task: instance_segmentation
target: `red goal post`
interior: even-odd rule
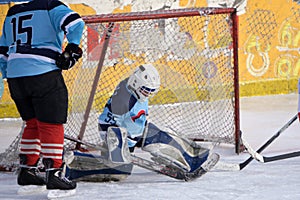
[[[198,8],[125,13],[83,16],[86,26],[81,44],[84,54],[82,59],[70,71],[64,71],[64,76],[69,92],[69,110],[68,121],[65,127],[66,134],[97,144],[100,140],[97,125],[97,118],[102,111],[108,99],[119,82],[130,74],[138,66],[144,63],[152,63],[160,73],[161,85],[159,92],[149,101],[149,120],[163,130],[172,131],[195,140],[208,141],[218,143],[234,144],[236,153],[240,152],[239,86],[238,77],[238,22],[235,8],[210,8]],[[4,153],[0,154],[0,165],[12,169],[11,163],[17,164],[18,144],[22,131]],[[66,148],[77,148],[75,143],[65,139]]]
[[[65,127],[67,134],[96,143],[100,140],[97,130],[97,118],[117,84],[126,77],[139,65],[145,63],[152,63],[159,71],[161,78],[161,88],[157,95],[150,101],[149,120],[163,129],[171,130],[195,140],[203,140],[218,143],[227,143],[235,145],[235,150],[238,154],[240,143],[238,72],[238,25],[236,11],[232,8],[194,8],[190,9],[163,10],[87,16],[83,17],[86,24],[86,29],[82,43],[82,47],[85,54],[80,64],[71,72],[65,73],[70,93],[70,105],[68,123]]]

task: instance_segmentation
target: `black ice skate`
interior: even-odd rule
[[[45,178],[42,176],[41,175],[37,167],[38,160],[37,163],[33,166],[27,166],[27,159],[26,155],[22,154],[19,155],[20,159],[20,167],[18,173],[17,181],[18,185],[24,186],[25,185],[37,185],[42,186],[40,185],[45,185]]]
[[[17,182],[21,187],[18,189],[17,193],[22,195],[27,194],[38,193],[43,191],[46,190],[45,183],[46,185],[45,177],[40,174],[40,172],[36,166],[27,166],[27,160],[26,155],[20,155],[20,167],[18,171]]]
[[[46,188],[50,190],[54,189],[65,190],[71,190],[76,188],[76,182],[74,182],[65,177],[63,173],[61,168],[57,169],[53,169],[47,169],[46,172]]]
[[[76,194],[76,182],[74,182],[65,177],[65,175],[63,172],[62,168],[51,168],[46,170],[46,187],[49,191],[47,197],[49,199],[54,199],[68,197]]]
[[[28,185],[39,185],[41,186],[46,184],[45,179],[42,175],[41,177],[39,170],[35,167],[21,167],[19,170],[17,181],[18,185],[23,185],[21,186]]]
[[[74,182],[68,179],[63,172],[63,169],[64,163],[61,168],[53,168],[53,160],[51,159],[44,159],[43,162],[46,168],[46,188],[49,190],[72,190],[76,188],[76,182]]]

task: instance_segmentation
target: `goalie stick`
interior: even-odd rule
[[[196,179],[200,177],[210,170],[215,166],[219,159],[219,155],[214,153],[210,155],[208,159],[202,164],[200,168],[197,169],[193,172],[187,172],[184,170],[174,166],[170,161],[170,165],[160,164],[156,162],[150,161],[146,159],[139,157],[135,155],[131,155],[131,160],[132,164],[151,171],[177,179],[186,181],[190,181]],[[106,151],[108,150],[100,146],[80,140],[68,135],[64,135],[64,138],[69,140],[86,146],[92,148],[97,149],[101,151]]]
[[[230,171],[239,171],[246,167],[252,160],[256,159],[254,154],[253,156],[254,149],[251,155],[250,151],[248,147],[248,152],[251,156],[246,160],[243,162],[238,164],[234,164],[228,163],[218,162],[218,164],[213,168],[216,169]],[[298,114],[297,114],[292,118],[278,131],[266,142],[256,151],[256,153],[260,153],[266,148],[277,138],[281,135],[281,133],[285,131],[289,126],[295,122],[298,116]],[[294,157],[299,156],[300,152],[292,152],[294,153],[290,153],[272,157],[266,158],[265,162],[266,161],[270,162],[275,160],[284,159],[290,157]],[[244,143],[248,144],[244,139],[243,142]]]

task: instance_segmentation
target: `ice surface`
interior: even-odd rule
[[[196,181],[190,182],[184,182],[175,180],[134,166],[133,174],[125,180],[120,182],[98,183],[78,182],[77,195],[65,199],[98,199],[125,200],[129,199],[150,200],[167,200],[172,199],[189,200],[193,199],[204,200],[300,200],[300,157],[268,163],[259,163],[254,161],[242,170],[237,172],[233,172],[214,170]],[[297,94],[241,98],[240,102],[241,106],[241,129],[244,137],[253,148],[257,149],[270,138],[297,113]],[[300,150],[300,125],[298,120],[287,129],[264,151],[263,155],[268,156],[291,152]],[[0,199],[8,199],[12,200],[21,199],[35,200],[40,199],[46,199],[46,193],[34,195],[21,196],[16,194],[18,186],[16,182],[16,175],[11,173],[0,173]],[[21,126],[21,120],[0,120],[0,147],[1,153],[13,141]],[[226,145],[214,150],[221,155],[221,161],[231,163],[239,163],[245,161],[249,156],[247,153],[235,154],[233,146]]]

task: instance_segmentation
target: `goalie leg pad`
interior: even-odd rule
[[[131,174],[133,167],[132,163],[126,164],[128,163],[112,163],[108,161],[106,157],[101,156],[101,152],[97,151],[93,151],[83,152],[76,150],[74,151],[66,152],[64,157],[66,162],[69,161],[66,166],[66,176],[71,180],[82,181],[97,182],[116,181],[120,181],[125,179]]]
[[[127,137],[127,133],[126,129],[118,127],[109,127],[107,131],[107,135],[106,140],[108,148],[108,158],[111,162],[118,163],[129,163],[131,162],[131,158],[128,146]]]
[[[202,148],[194,142],[185,138],[181,137],[174,133],[168,133],[161,130],[153,124],[149,122],[148,127],[146,134],[144,132],[143,140],[142,149],[149,152],[153,155],[164,159],[170,161],[183,168],[190,172],[191,172],[200,167],[207,159],[209,154],[209,150],[205,148]]]

